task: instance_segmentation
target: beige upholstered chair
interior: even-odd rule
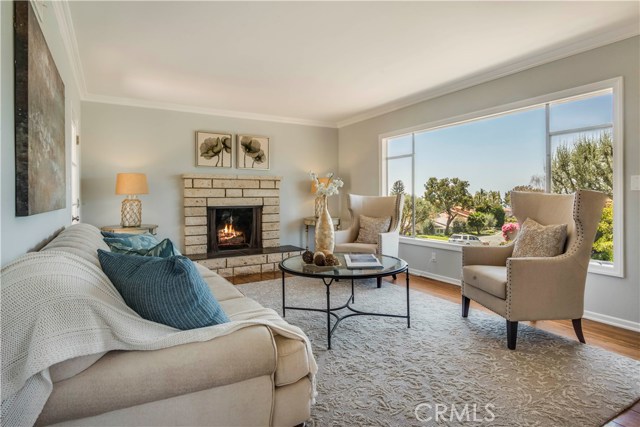
[[[351,216],[350,228],[335,232],[335,252],[382,254],[397,257],[399,246],[399,233],[400,221],[404,204],[404,195],[382,196],[368,196],[348,194],[348,209]],[[377,243],[370,244],[366,243],[356,243],[360,227],[359,219],[361,215],[377,218],[391,217],[389,231],[378,235]],[[378,287],[381,287],[381,278],[378,278]]]
[[[580,190],[575,194],[567,195],[526,192],[511,192],[512,210],[521,225],[528,217],[543,225],[558,224],[568,224],[564,254],[554,257],[511,258],[514,244],[498,247],[462,247],[462,317],[467,317],[471,299],[506,318],[508,349],[515,349],[517,336],[518,321],[572,319],[574,330],[580,342],[585,342],[582,332],[581,320],[583,313],[585,283],[593,242],[607,196],[599,192]]]

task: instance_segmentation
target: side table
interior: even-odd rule
[[[303,223],[305,227],[306,239],[306,248],[308,251],[309,245],[309,236],[308,238],[309,231],[309,227],[315,227],[317,219],[316,217],[312,216],[311,217],[307,217],[303,218]],[[340,221],[341,221],[339,217],[332,217],[332,221],[336,230],[340,230]]]
[[[149,233],[155,235],[157,232],[158,225],[154,224],[142,224],[138,227],[124,227],[120,225],[112,225],[99,227],[101,231],[116,233],[138,234]]]

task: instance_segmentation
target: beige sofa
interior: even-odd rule
[[[64,361],[50,368],[53,390],[35,425],[89,425],[94,426],[150,425],[293,426],[309,420],[312,384],[308,376],[310,369],[307,349],[302,342],[276,335],[266,326],[256,324],[208,341],[185,344],[153,351],[116,351]],[[96,249],[109,249],[98,236],[96,227],[80,224],[66,229],[43,250],[63,250],[97,261]],[[262,308],[257,302],[245,296],[225,279],[203,267],[197,267],[232,322],[236,313]]]

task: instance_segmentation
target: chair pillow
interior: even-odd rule
[[[515,241],[513,253],[512,257],[516,258],[523,257],[554,257],[563,253],[565,243],[567,236],[567,224],[551,225],[544,226],[529,218],[527,218],[522,225]]]
[[[98,250],[98,257],[103,270],[112,282],[127,304],[143,318],[183,330],[205,327],[230,322],[228,318],[191,260],[182,256],[174,256],[166,258],[134,256]]]
[[[356,241],[357,243],[378,244],[378,235],[389,231],[391,221],[391,217],[387,217],[377,218],[360,215],[359,217],[360,227]]]
[[[149,233],[139,234],[119,234],[113,233],[116,237],[106,237],[103,239],[110,248],[112,252],[123,253],[128,253],[134,251],[145,250],[149,250],[151,249],[160,243],[154,236]]]

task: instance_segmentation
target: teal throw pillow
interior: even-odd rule
[[[147,251],[151,249],[160,243],[154,236],[148,233],[142,234],[120,234],[115,237],[106,237],[103,239],[110,248],[112,252],[123,253],[137,252],[142,250]]]
[[[229,322],[229,319],[190,259],[182,256],[175,256],[166,258],[134,256],[98,250],[98,257],[103,270],[122,296],[127,305],[145,319],[183,330],[205,327]]]

